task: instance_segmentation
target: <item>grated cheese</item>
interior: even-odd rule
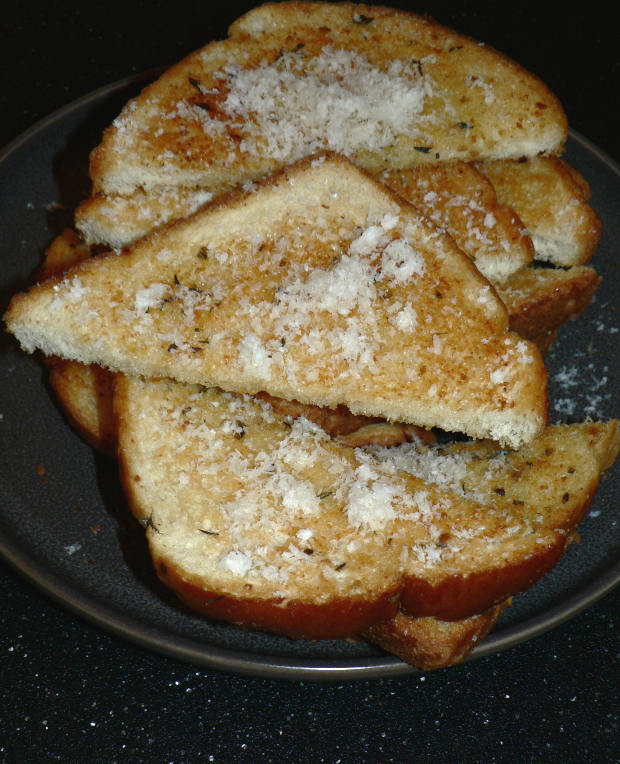
[[[301,53],[285,53],[271,63],[265,62],[253,69],[245,69],[237,65],[227,67],[219,72],[220,79],[225,80],[228,91],[222,107],[231,123],[242,135],[240,146],[242,153],[253,154],[260,150],[277,161],[289,161],[327,148],[349,156],[361,150],[370,150],[391,144],[401,133],[414,131],[421,114],[426,96],[432,92],[431,83],[414,63],[394,61],[386,72],[376,68],[362,54],[328,46],[320,54],[308,59]],[[194,115],[190,112],[188,116],[198,118],[208,131],[212,129],[211,122],[202,114]]]

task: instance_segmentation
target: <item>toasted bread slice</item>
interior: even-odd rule
[[[494,627],[503,611],[511,604],[509,599],[479,614],[457,621],[444,621],[430,617],[413,618],[400,610],[393,618],[371,626],[361,635],[370,642],[395,655],[410,664],[426,671],[450,666],[463,662],[491,631]]]
[[[399,170],[387,170],[376,177],[427,215],[434,223],[448,232],[460,248],[473,259],[481,273],[493,283],[501,283],[534,259],[534,246],[523,224],[511,209],[498,204],[493,186],[488,179],[471,164],[457,162],[448,164],[428,165]],[[75,212],[75,224],[86,242],[105,245],[120,249],[162,225],[192,213],[205,202],[205,191],[185,188],[151,189],[148,194],[140,189],[128,197],[97,195],[85,200]]]
[[[50,280],[13,299],[6,315],[7,325],[26,349],[152,377],[169,376],[184,382],[218,386],[232,391],[255,393],[263,390],[276,397],[335,408],[342,403],[354,413],[489,437],[514,448],[535,438],[546,422],[546,373],[537,347],[507,331],[508,318],[504,305],[467,256],[411,206],[343,158],[328,156],[301,162],[264,183],[254,192],[231,197],[138,242],[126,255],[104,255],[81,263],[59,280]]]
[[[36,275],[37,280],[41,281],[63,273],[73,266],[91,257],[94,253],[94,247],[87,244],[77,232],[70,228],[65,228],[62,233],[57,236],[45,250],[44,257]]]
[[[365,638],[416,666],[427,669],[450,665],[462,661],[492,628],[503,606],[497,606],[484,614],[461,621],[445,622],[430,618],[415,619],[400,613],[365,634]],[[109,456],[116,456],[116,433],[112,413],[112,379],[107,371],[96,365],[86,366],[76,362],[49,358],[50,384],[74,427],[86,441]],[[353,416],[345,409],[327,411],[298,404],[270,399],[270,403],[279,414],[295,417],[304,416],[320,425],[330,437],[342,437],[345,441],[355,437],[358,445],[394,445],[411,438],[414,432],[420,437],[428,439],[430,434],[410,426],[375,422],[369,423],[366,418]],[[50,246],[39,274],[42,278],[63,271],[91,255],[91,251],[72,230],[66,229]]]
[[[429,162],[529,156],[561,152],[567,136],[567,119],[557,99],[540,80],[498,52],[421,16],[381,7],[349,4],[291,2],[268,4],[248,13],[231,26],[229,39],[210,43],[175,65],[128,104],[107,131],[91,159],[91,176],[95,193],[128,194],[142,187],[181,186],[215,191],[256,178],[319,150],[333,150],[374,171]]]
[[[473,258],[479,271],[494,284],[500,284],[534,260],[534,247],[526,229],[513,210],[498,203],[492,184],[471,164],[456,162],[398,170],[387,170],[379,176],[381,180],[428,216],[434,223],[448,232],[462,250]]]
[[[589,203],[589,188],[587,182],[578,172],[564,161],[555,157],[533,157],[517,162],[496,161],[480,163],[478,167],[487,176],[494,186],[499,202],[513,208],[529,231],[536,251],[536,259],[564,267],[587,263],[597,249],[601,232],[601,222]]]
[[[535,342],[542,353],[546,352],[560,325],[584,311],[601,280],[591,267],[576,266],[570,269],[526,268],[512,277],[497,291],[508,308],[511,330]],[[50,383],[61,406],[67,412],[70,422],[91,445],[109,455],[115,455],[114,428],[111,419],[112,407],[110,381],[105,379],[108,372],[100,367],[95,368],[76,362],[50,358]],[[268,399],[281,414],[295,416],[302,415],[318,424],[331,436],[339,436],[343,442],[353,447],[367,445],[370,439],[375,444],[394,445],[411,438],[413,433],[425,440],[427,432],[412,425],[398,424],[387,425],[384,420],[353,415],[346,408],[325,409],[272,398],[263,393],[262,397]],[[75,232],[68,229],[52,243],[46,252],[46,259],[40,272],[42,277],[61,273],[77,261],[91,257],[91,249],[85,246]]]
[[[90,196],[77,207],[74,217],[75,226],[85,241],[90,244],[100,244],[118,250],[130,245],[156,228],[189,215],[214,198],[218,194],[200,189],[167,186],[150,189],[148,193],[140,188],[128,195],[106,195],[101,193]],[[219,189],[218,193],[224,193],[233,189],[232,187]]]
[[[570,542],[573,532],[590,505],[601,472],[609,468],[617,456],[620,443],[619,423],[614,420],[607,423],[586,423],[572,426],[558,425],[549,428],[532,444],[516,452],[498,452],[495,444],[481,441],[432,447],[406,444],[393,448],[372,448],[367,450],[381,461],[449,491],[471,498],[503,515],[507,528],[511,527],[519,552],[515,555],[508,531],[499,546],[493,541],[485,548],[477,551],[467,573],[436,583],[411,577],[401,596],[401,608],[411,615],[432,615],[449,619],[483,611],[493,602],[500,602],[505,596],[526,588],[554,564]],[[552,528],[560,535],[543,551],[537,547]],[[484,570],[484,558],[493,557],[492,570]],[[450,543],[455,529],[448,529],[442,541]],[[589,460],[584,472],[574,462],[583,459]],[[533,558],[539,560],[541,567],[534,573]],[[499,555],[505,565],[499,565],[492,555]],[[478,607],[471,607],[479,594]],[[524,551],[530,545],[532,558]]]
[[[445,622],[430,618],[415,619],[400,613],[365,634],[365,638],[416,666],[427,669],[450,665],[463,660],[475,645],[483,639],[496,621],[501,605],[484,614],[461,621]],[[86,366],[76,362],[49,358],[50,384],[74,427],[86,441],[109,456],[116,456],[116,433],[112,415],[112,380],[107,371],[96,365]],[[410,426],[376,422],[352,415],[345,409],[327,411],[294,403],[269,399],[274,410],[281,415],[295,417],[304,416],[320,425],[330,437],[340,437],[345,441],[355,438],[358,445],[393,445],[412,438],[414,432],[427,440],[430,434]],[[91,251],[72,230],[66,229],[46,251],[45,260],[39,274],[42,278],[65,270],[77,262],[90,256]]]
[[[116,430],[112,413],[112,375],[105,369],[95,364],[86,365],[52,356],[46,359],[49,384],[69,423],[86,442],[105,455],[111,457],[116,457]]]
[[[538,268],[528,267],[511,276],[504,284],[497,286],[497,290],[509,313],[511,330],[535,342],[544,355],[555,338],[560,327],[585,311],[601,282],[601,278],[594,269],[588,266],[574,266],[570,268]]]
[[[461,248],[475,260],[480,271],[494,283],[499,283],[533,259],[562,267],[586,263],[596,251],[601,233],[600,220],[588,203],[589,187],[583,177],[564,160],[540,157],[526,161],[502,160],[479,164],[457,162],[385,171],[378,174],[380,179],[428,214],[430,218],[449,232]],[[86,199],[75,212],[75,224],[86,242],[119,249],[130,244],[156,227],[191,213],[213,195],[200,189],[163,187],[152,189],[148,194],[140,189],[128,196],[98,194]]]
[[[211,616],[293,636],[318,638],[353,635],[395,614],[398,603],[409,615],[458,620],[474,615],[528,587],[560,559],[596,488],[602,467],[614,459],[618,449],[617,422],[551,427],[531,446],[508,454],[487,443],[429,448],[418,444],[388,448],[351,449],[338,444],[306,419],[280,419],[266,403],[210,389],[119,376],[115,396],[122,478],[132,511],[145,526],[157,574],[189,604]]]

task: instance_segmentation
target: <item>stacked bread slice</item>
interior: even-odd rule
[[[585,309],[601,279],[586,263],[596,249],[600,228],[583,179],[560,159],[568,129],[560,104],[540,81],[495,51],[426,19],[375,5],[288,2],[261,6],[234,23],[228,39],[207,45],[172,68],[123,109],[91,157],[92,194],[75,213],[78,235],[69,231],[52,245],[39,283],[13,299],[4,320],[25,349],[45,352],[53,386],[75,427],[99,449],[118,456],[130,508],[145,527],[157,575],[189,605],[215,618],[294,637],[321,638],[361,636],[424,668],[461,661],[492,627],[512,596],[526,589],[561,558],[619,446],[616,422],[547,427],[546,374],[542,356],[561,325]],[[453,443],[434,444],[436,431],[461,434]]]

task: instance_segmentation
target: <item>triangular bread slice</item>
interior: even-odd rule
[[[412,618],[401,610],[392,618],[374,625],[365,630],[362,636],[368,641],[397,656],[407,663],[426,671],[447,667],[463,662],[494,628],[502,613],[510,604],[512,600],[507,600],[479,614],[456,621],[444,621],[431,617]]]
[[[387,170],[378,176],[383,182],[429,217],[431,221],[448,232],[463,251],[472,257],[479,271],[495,285],[505,283],[509,277],[518,272],[531,263],[534,257],[534,247],[527,230],[517,215],[510,207],[498,203],[493,184],[470,163],[454,162],[396,170]]]
[[[556,157],[532,157],[518,161],[491,161],[479,163],[478,167],[489,179],[493,185],[500,203],[509,206],[517,213],[529,232],[536,252],[535,259],[562,267],[585,264],[597,249],[601,233],[601,221],[588,203],[590,192],[589,186],[581,174],[563,160]]]
[[[49,280],[14,298],[6,315],[7,326],[25,348],[143,376],[173,378],[244,393],[264,391],[276,397],[330,407],[343,404],[355,413],[487,437],[517,448],[543,430],[547,413],[546,373],[537,347],[509,332],[506,308],[488,283],[453,241],[397,196],[343,158],[324,156],[299,162],[250,193],[241,194],[141,240],[124,255],[109,254],[81,263],[57,280]]]
[[[569,269],[558,269],[526,267],[508,279],[507,283],[498,291],[509,312],[510,328],[525,338],[532,339],[543,353],[547,350],[561,325],[585,310],[601,280],[592,267],[576,266]],[[108,455],[116,455],[116,438],[111,415],[112,409],[111,383],[108,372],[101,367],[52,357],[45,359],[49,372],[49,382],[59,403],[73,426],[87,442]],[[423,431],[410,425],[397,424],[387,428],[371,419],[353,415],[341,406],[336,409],[319,409],[314,421],[319,424],[331,435],[351,435],[361,427],[366,428],[373,423],[372,436],[383,438],[384,444],[394,444],[408,438],[414,428],[419,436]],[[45,261],[39,273],[41,277],[60,274],[72,265],[91,256],[92,252],[71,229],[67,229],[52,242],[46,253]],[[308,406],[279,399],[277,404],[288,415],[303,414],[308,417]]]
[[[575,266],[567,269],[526,267],[512,276],[497,291],[508,310],[511,330],[535,343],[543,355],[557,337],[559,327],[584,312],[601,282],[600,276],[590,266]],[[108,372],[96,365],[52,358],[47,359],[50,385],[70,422],[87,442],[108,455],[115,455],[115,430],[111,419],[112,397]],[[372,432],[367,431],[374,418],[351,414],[341,406],[335,409],[319,408],[314,421],[332,435],[350,434],[349,442],[353,444],[365,437],[383,438],[385,444],[395,444],[407,439],[414,430],[419,435],[423,432],[412,425],[396,424],[384,428],[383,421],[374,423]],[[302,406],[295,402],[278,400],[277,407],[290,415],[303,411],[308,416],[308,405]],[[359,428],[365,428],[366,433],[357,434]]]
[[[585,311],[601,283],[602,279],[592,267],[576,265],[568,268],[538,267],[526,267],[514,274],[503,284],[496,287],[499,295],[508,310],[511,330],[535,343],[543,354],[547,352],[550,345],[555,339],[559,328]]]
[[[489,180],[470,163],[456,162],[447,164],[427,165],[400,170],[388,170],[377,175],[378,179],[420,210],[452,236],[459,247],[475,261],[478,270],[493,283],[503,283],[511,275],[532,261],[534,256],[534,247],[527,231],[515,212],[508,207],[498,204],[495,192]],[[160,226],[194,212],[214,195],[198,189],[177,187],[158,187],[147,192],[140,189],[129,196],[95,195],[84,201],[75,212],[75,225],[87,243],[103,244],[119,250]]]
[[[120,376],[115,393],[121,474],[131,509],[145,527],[157,575],[189,605],[214,617],[292,636],[318,638],[351,636],[395,614],[399,605],[411,616],[458,620],[474,615],[527,588],[559,560],[594,494],[602,469],[616,457],[618,446],[617,422],[551,427],[533,444],[517,452],[505,452],[488,443],[434,447],[415,444],[388,449],[343,447],[306,419],[278,418],[269,405],[250,397],[173,383]]]
[[[125,106],[92,155],[91,176],[95,192],[123,194],[156,186],[183,186],[215,191],[261,176],[317,151],[332,150],[373,171],[428,162],[504,158],[561,152],[567,136],[567,121],[559,101],[539,79],[493,49],[420,16],[386,8],[345,3],[286,2],[265,4],[242,17],[230,29],[230,38],[211,43],[179,62]]]
[[[426,212],[432,220],[446,229],[489,280],[499,283],[533,259],[562,267],[586,263],[597,250],[601,232],[601,221],[589,203],[589,187],[581,175],[565,161],[551,157],[539,157],[528,160],[500,160],[484,163],[443,163],[379,172],[378,177],[410,202]],[[100,244],[117,249],[127,246],[156,227],[191,213],[215,195],[201,189],[178,187],[156,187],[147,193],[140,188],[128,196],[96,194],[83,201],[75,211],[75,224],[87,243]]]

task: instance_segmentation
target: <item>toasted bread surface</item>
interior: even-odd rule
[[[601,283],[601,279],[594,269],[588,266],[575,266],[568,268],[524,268],[512,276],[503,284],[497,286],[498,294],[506,306],[510,317],[510,328],[522,336],[532,339],[540,346],[539,338],[553,336],[559,327],[584,312],[589,305],[595,292]]]
[[[512,209],[498,203],[494,189],[489,180],[470,163],[455,162],[384,171],[376,177],[429,217],[434,223],[448,232],[460,248],[473,259],[481,273],[493,283],[503,283],[512,274],[531,262],[534,256],[534,246],[523,224]],[[84,201],[75,212],[75,224],[88,243],[102,243],[117,249],[130,244],[159,226],[190,214],[213,195],[191,188],[154,188],[147,193],[141,189],[128,196],[95,195]]]
[[[112,413],[112,375],[106,370],[95,364],[86,365],[50,356],[46,360],[49,384],[70,424],[85,441],[102,453],[110,457],[116,457],[116,430]]]
[[[102,244],[117,250],[130,245],[156,228],[193,213],[200,207],[213,199],[216,194],[201,189],[168,186],[151,189],[147,193],[141,188],[128,195],[117,195],[95,194],[84,200],[76,209],[74,217],[76,227],[86,242],[90,244]],[[233,188],[219,188],[217,193],[225,193]]]
[[[493,49],[417,15],[370,5],[292,2],[267,5],[253,11],[231,26],[229,39],[210,43],[171,68],[124,108],[92,155],[91,172],[95,192],[125,194],[162,185],[198,187],[211,191],[253,179],[318,150],[332,150],[345,155],[369,170],[448,160],[530,156],[561,151],[567,136],[566,118],[557,99],[540,80]]]
[[[500,283],[533,259],[564,267],[585,263],[590,260],[597,248],[601,233],[600,220],[588,203],[589,187],[583,177],[563,159],[538,157],[527,160],[500,160],[483,163],[454,162],[422,165],[414,168],[388,169],[377,174],[380,178],[449,232],[461,248],[475,260],[480,271],[494,283]],[[212,195],[199,189],[162,187],[150,190],[148,194],[140,189],[127,196],[98,194],[84,201],[75,212],[76,226],[88,243],[104,244],[119,249],[131,243],[158,226],[194,211]]]
[[[355,413],[468,433],[516,446],[533,439],[544,428],[546,417],[546,375],[540,354],[532,344],[507,331],[508,314],[493,289],[456,245],[404,201],[341,157],[302,161],[253,191],[212,206],[137,243],[127,254],[103,256],[78,265],[57,282],[48,281],[13,299],[6,316],[7,325],[25,348],[150,377],[170,376],[181,381],[211,385],[238,392],[267,392],[276,397],[335,408],[342,403]]]
[[[524,268],[497,289],[508,310],[511,329],[525,338],[530,339],[545,353],[561,325],[585,310],[601,279],[591,267],[576,266],[568,269]],[[115,453],[110,382],[105,379],[107,372],[101,367],[94,369],[82,363],[51,358],[49,362],[51,368],[50,383],[59,402],[78,431],[91,445],[109,455]],[[338,436],[343,443],[354,447],[368,444],[371,439],[375,444],[394,445],[411,438],[412,432],[424,439],[425,431],[412,425],[398,424],[387,425],[384,420],[353,415],[343,407],[328,409],[272,398],[263,393],[279,413],[292,416],[303,415],[320,425],[331,436]],[[41,274],[46,275],[63,271],[79,260],[91,257],[91,251],[72,230],[67,230],[55,240],[47,251]]]
[[[477,645],[481,643],[494,627],[503,611],[510,605],[510,599],[487,610],[483,613],[458,621],[443,621],[430,617],[414,618],[401,611],[390,619],[373,625],[362,634],[364,638],[408,663],[426,671],[454,665],[460,663],[466,659]]]
[[[383,462],[388,461],[395,467],[460,495],[467,496],[504,514],[508,529],[514,521],[512,541],[508,530],[498,549],[494,542],[474,553],[475,561],[466,574],[435,585],[430,576],[412,577],[401,595],[401,607],[412,615],[435,615],[452,618],[483,611],[494,601],[498,603],[512,586],[511,594],[527,588],[555,564],[564,551],[573,531],[584,515],[594,495],[603,465],[609,466],[617,456],[619,444],[618,423],[614,420],[608,423],[586,423],[572,426],[558,425],[549,428],[532,444],[515,452],[498,453],[496,444],[481,441],[432,447],[406,444],[393,448],[369,449]],[[484,569],[488,554],[501,556],[505,564]],[[553,527],[558,533],[554,541],[542,539]],[[452,532],[448,531],[443,540],[450,540]],[[531,546],[531,558],[524,550]],[[477,607],[471,608],[478,595]]]
[[[430,448],[417,443],[391,448],[350,449],[330,439],[321,429],[304,419],[281,419],[266,403],[228,393],[170,383],[119,377],[115,394],[121,470],[130,505],[145,527],[158,573],[183,599],[215,617],[286,633],[297,624],[294,636],[343,636],[352,611],[356,630],[366,617],[368,626],[397,602],[410,615],[456,620],[474,615],[531,585],[561,557],[597,486],[602,459],[592,453],[595,439],[609,460],[617,451],[616,423],[550,428],[533,445],[518,452],[503,452],[488,442]]]
[[[514,209],[529,231],[536,251],[536,259],[564,267],[587,263],[595,252],[599,242],[601,231],[600,220],[588,202],[589,190],[588,185],[578,172],[563,160],[556,157],[531,157],[518,162],[493,161],[480,163],[478,168],[491,180],[500,202]]]
[[[494,284],[499,284],[531,262],[534,256],[533,244],[523,224],[512,209],[498,203],[492,184],[473,165],[462,162],[454,162],[399,170],[387,170],[379,176],[382,181],[427,215],[434,223],[448,232],[462,250],[473,258],[479,271]]]

